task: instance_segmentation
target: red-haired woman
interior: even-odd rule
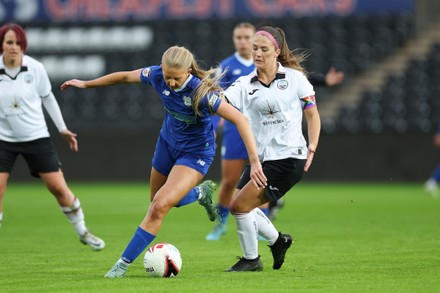
[[[26,34],[22,27],[13,23],[7,23],[0,28],[0,115],[0,224],[3,218],[2,205],[5,191],[10,173],[18,156],[22,155],[28,165],[32,176],[41,178],[49,190],[55,197],[61,209],[72,224],[82,243],[87,245],[97,252],[105,247],[104,241],[90,233],[86,227],[83,213],[79,199],[72,192],[67,185],[62,171],[58,156],[50,140],[42,105],[46,109],[61,135],[69,144],[71,150],[76,152],[78,148],[76,134],[67,129],[57,102],[53,94],[48,76],[42,64],[31,57],[25,54],[27,46]]]

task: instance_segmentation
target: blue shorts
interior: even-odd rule
[[[247,160],[248,156],[246,148],[242,139],[238,131],[238,130],[234,124],[230,122],[225,120],[224,122],[223,131],[222,146],[221,151],[222,159],[229,160],[240,159]]]
[[[153,156],[152,166],[160,173],[163,175],[168,176],[173,166],[178,165],[183,165],[191,168],[199,172],[204,176],[207,172],[214,159],[214,155],[207,155],[202,153],[190,152],[181,151],[171,147],[166,141],[159,136],[156,146],[155,152]]]

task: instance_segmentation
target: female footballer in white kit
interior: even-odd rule
[[[76,138],[76,134],[67,129],[57,102],[52,92],[49,78],[42,64],[26,54],[27,43],[25,31],[21,26],[13,23],[7,23],[0,28],[0,146],[0,225],[3,219],[2,204],[9,176],[18,156],[22,154],[28,165],[32,176],[41,178],[49,190],[55,197],[61,209],[72,224],[82,243],[87,245],[96,251],[102,250],[105,245],[104,241],[90,233],[85,225],[84,215],[79,200],[72,192],[67,185],[61,168],[58,156],[50,140],[42,106],[46,109],[61,135],[69,144],[72,151],[78,151],[78,144]]]
[[[307,79],[300,64],[304,56],[294,55],[287,45],[284,32],[280,28],[268,27],[258,29],[254,37],[252,54],[256,70],[250,74],[239,78],[225,92],[225,96],[229,102],[243,113],[250,121],[257,145],[259,159],[262,164],[263,171],[267,178],[266,188],[258,189],[250,183],[249,168],[245,169],[239,182],[231,203],[231,211],[236,221],[238,238],[243,252],[243,257],[226,272],[255,271],[263,271],[263,265],[259,256],[257,234],[261,235],[267,240],[273,256],[273,269],[280,269],[284,261],[286,253],[293,241],[291,236],[277,231],[269,219],[257,207],[267,202],[281,198],[301,179],[304,171],[308,171],[313,159],[318,144],[320,129],[320,119],[315,100],[313,87]],[[302,133],[302,121],[303,113],[306,119],[308,128],[308,145]]]

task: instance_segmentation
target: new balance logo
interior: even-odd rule
[[[269,185],[269,189],[274,191],[278,191],[280,190],[276,187],[272,187],[274,186]]]
[[[254,89],[253,91],[248,93],[249,95],[253,95],[255,92],[259,90],[260,89]]]
[[[204,160],[198,159],[197,164],[201,164],[199,165],[203,166],[207,163],[203,161]]]
[[[167,96],[169,96],[170,92],[167,90],[165,90],[161,93]]]

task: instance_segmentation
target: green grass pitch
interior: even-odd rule
[[[72,190],[80,197],[90,230],[104,239],[107,246],[103,251],[96,253],[80,243],[72,228],[58,208],[53,198],[41,184],[28,184],[11,182],[7,190],[4,205],[4,218],[0,233],[0,292],[248,292],[440,292],[440,199],[432,199],[424,193],[421,184],[321,184],[304,182],[293,188],[285,197],[286,205],[274,223],[279,230],[293,234],[296,241],[286,258],[284,266],[278,271],[271,270],[272,262],[269,248],[260,240],[260,252],[264,266],[264,272],[244,273],[223,273],[236,261],[235,257],[241,255],[233,218],[229,219],[227,235],[221,241],[210,242],[203,240],[213,225],[208,220],[202,207],[198,203],[170,211],[155,242],[170,242],[180,250],[183,260],[182,272],[174,279],[158,279],[147,277],[142,264],[143,254],[129,269],[123,279],[106,279],[102,277],[119,257],[147,210],[149,194],[147,184],[139,183],[71,184]]]

